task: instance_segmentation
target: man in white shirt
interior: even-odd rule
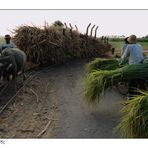
[[[121,64],[125,63],[126,62],[131,65],[132,64],[142,64],[144,59],[142,46],[139,44],[137,44],[137,37],[134,35],[130,35],[132,36],[129,36],[127,40],[129,44],[127,46],[122,56],[121,57]],[[138,89],[136,88],[144,90],[146,89],[145,82],[145,80],[138,78],[140,79],[136,79],[129,81],[129,92],[128,92],[130,96],[130,97],[134,95],[135,95],[136,91],[135,93],[135,89]]]

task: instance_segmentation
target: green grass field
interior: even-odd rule
[[[115,51],[118,53],[119,53],[121,49],[124,44],[124,41],[110,41],[111,44],[114,49],[115,47]],[[148,50],[148,42],[139,42],[137,43],[141,44],[144,50]]]
[[[116,41],[112,40],[114,41],[109,41],[111,44],[114,49],[115,47],[115,52],[118,53],[120,53],[120,51],[123,45],[124,45],[124,41],[118,41],[114,40]],[[137,43],[141,44],[145,52],[146,50],[148,52],[148,42],[146,41],[143,42],[142,40],[142,42],[140,41]],[[0,36],[0,45],[5,42],[4,37]],[[148,54],[148,53],[147,53],[147,54]]]
[[[4,37],[0,37],[0,45],[5,42]]]

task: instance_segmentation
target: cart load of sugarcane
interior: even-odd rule
[[[102,41],[102,38],[97,38],[96,34],[97,34],[98,25],[95,30],[95,35],[93,35],[93,29],[95,28],[95,24],[91,29],[90,35],[88,32],[89,32],[90,23],[87,27],[86,32],[87,33],[83,34],[79,33],[78,28],[75,24],[75,28],[70,24],[69,23],[70,28],[66,23],[59,22],[61,21],[57,21],[50,25],[46,22],[44,26],[43,27],[31,26],[23,25],[18,27],[13,30],[13,41],[18,48],[24,51],[27,55],[27,60],[33,63],[38,64],[48,64],[61,63],[67,60],[67,59],[80,58],[85,58],[98,57],[103,55],[107,55],[111,50],[111,44],[109,44],[108,39],[109,38],[104,38]]]
[[[86,75],[84,85],[84,94],[86,101],[90,104],[95,104],[98,102],[99,102],[101,96],[105,94],[106,90],[110,88],[113,88],[113,86],[117,86],[119,83],[128,82],[133,79],[143,79],[147,80],[148,78],[148,65],[147,63],[145,64],[141,64],[127,65],[111,70],[96,70],[91,72]],[[111,64],[112,66],[112,61]],[[116,64],[116,61],[115,62]]]

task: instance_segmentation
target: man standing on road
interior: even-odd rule
[[[137,44],[137,37],[134,35],[130,35],[132,36],[129,36],[127,40],[129,44],[127,46],[122,56],[121,57],[121,64],[125,63],[126,62],[131,65],[132,64],[142,64],[144,59],[142,46],[139,44]],[[130,96],[134,95],[135,93],[135,88],[136,88],[140,89],[145,90],[146,88],[144,84],[145,84],[145,81],[139,78],[140,79],[136,79],[129,81],[129,88],[128,92]]]
[[[4,50],[6,48],[14,48],[16,46],[14,44],[10,42],[11,38],[11,36],[7,34],[6,36],[5,34],[5,44],[2,44],[1,46],[1,50]]]

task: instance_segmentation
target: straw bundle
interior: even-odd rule
[[[15,35],[13,39],[14,43],[21,49],[26,52],[28,61],[30,61],[36,64],[38,63],[42,64],[47,63],[56,63],[64,61],[65,57],[64,53],[62,48],[63,38],[62,32],[54,27],[44,26],[44,29],[39,28],[34,26],[35,27],[27,26],[22,26],[15,30]]]
[[[116,132],[120,133],[121,137],[128,138],[148,138],[148,92],[141,92],[141,95],[136,96],[127,101],[126,102],[121,111],[123,115],[122,118],[121,122],[119,124],[116,129]]]
[[[92,61],[86,65],[86,71],[89,73],[96,70],[113,70],[122,66],[119,65],[119,63],[118,59],[108,59],[100,58],[96,58],[96,59]]]
[[[89,104],[99,102],[99,101],[101,94],[104,94],[108,88],[111,88],[116,85],[120,82],[127,82],[130,80],[138,78],[144,79],[148,79],[148,64],[136,64],[134,65],[128,65],[122,68],[119,68],[115,70],[107,70],[95,71],[87,75],[85,80],[84,89],[84,93],[86,100]]]
[[[42,28],[34,26],[21,26],[15,29],[14,30],[14,34],[13,41],[19,49],[23,50],[27,54],[27,58],[29,62],[32,62],[36,64],[46,64],[61,63],[68,59],[77,58],[94,57],[99,56],[103,54],[107,54],[111,49],[111,45],[107,43],[102,43],[99,39],[85,35],[83,35],[76,31],[74,31],[68,28],[64,28],[64,26],[59,24],[59,22],[57,22],[52,25],[48,25],[48,23],[47,22],[43,28]]]

